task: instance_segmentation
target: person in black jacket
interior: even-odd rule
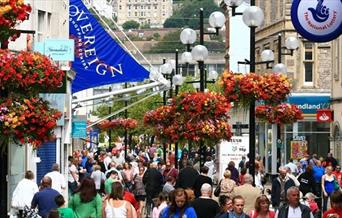
[[[193,187],[196,199],[197,197],[198,199],[201,195],[201,188],[203,184],[207,183],[211,185],[212,187],[212,180],[208,175],[209,168],[207,166],[203,166],[202,168],[201,166],[201,173],[197,178]]]
[[[153,201],[152,199],[157,197],[162,190],[163,184],[163,177],[161,173],[157,170],[157,163],[150,163],[150,168],[145,171],[143,178],[143,183],[145,187],[147,202],[146,208],[147,210],[147,214],[149,214],[153,207]]]
[[[272,188],[271,197],[272,206],[276,209],[286,203],[286,193],[289,188],[296,185],[295,184],[294,181],[287,176],[287,169],[284,167],[280,167],[279,170],[279,176],[273,180],[272,184]]]
[[[298,180],[300,184],[299,189],[302,193],[304,195],[305,195],[309,192],[314,192],[315,182],[312,172],[312,167],[310,164],[308,167],[307,165],[305,172],[301,174],[298,178]]]
[[[220,209],[219,205],[216,201],[211,198],[212,194],[212,187],[209,183],[204,183],[201,187],[201,196],[193,201],[191,204],[195,211],[197,216],[197,218],[214,218],[217,213],[218,213]]]
[[[176,188],[181,188],[185,189],[189,188],[193,188],[194,185],[196,180],[199,175],[199,173],[192,167],[192,163],[189,159],[186,163],[186,167],[181,170],[178,176],[176,183]]]
[[[313,218],[313,215],[309,207],[305,205],[300,203],[299,200],[300,192],[298,187],[291,187],[287,190],[287,194],[288,204],[286,204],[282,205],[276,213],[275,217],[280,218],[296,217],[301,218]]]

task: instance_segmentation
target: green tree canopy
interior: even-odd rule
[[[181,8],[177,11],[175,11],[173,15],[164,22],[164,27],[167,28],[175,28],[175,27],[179,28],[187,26],[188,27],[195,29],[199,29],[199,12],[200,8],[204,8],[204,18],[208,18],[209,16],[212,12],[220,10],[220,9],[216,3],[212,0],[185,0]]]
[[[127,21],[122,25],[123,29],[127,30],[132,29],[138,29],[140,25],[139,23],[133,20],[128,20],[130,21]]]
[[[181,30],[177,30],[179,31],[171,32],[170,32],[163,37],[161,41],[156,44],[155,46],[150,49],[149,53],[170,53],[175,52],[176,49],[183,50],[185,47],[181,42],[179,38]]]

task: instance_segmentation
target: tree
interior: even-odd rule
[[[178,11],[175,11],[173,15],[164,22],[164,27],[167,28],[173,28],[177,27],[179,28],[187,26],[194,29],[198,29],[199,27],[199,10],[200,8],[204,8],[204,18],[208,18],[211,13],[215,11],[219,11],[220,9],[217,5],[213,0],[186,0]]]
[[[127,21],[122,25],[123,29],[127,30],[132,29],[138,29],[140,25],[139,23],[133,20],[129,20],[131,21]]]
[[[179,37],[181,31],[179,30],[174,32],[169,32],[168,34],[164,36],[162,40],[155,45],[155,46],[150,49],[149,53],[170,53],[175,52],[176,48],[180,50],[184,48],[184,45],[180,42]]]

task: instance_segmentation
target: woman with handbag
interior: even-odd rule
[[[232,197],[231,195],[233,191],[236,186],[236,182],[234,180],[230,179],[231,175],[231,174],[230,170],[225,170],[224,174],[224,178],[219,182],[220,190],[219,196],[224,195],[231,197]]]

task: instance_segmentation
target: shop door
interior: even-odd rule
[[[40,159],[40,161],[37,165],[37,184],[40,184],[41,179],[42,179],[45,174],[51,171],[51,168],[54,163],[56,163],[56,141],[51,141],[53,142],[47,142],[42,145],[37,151],[37,157],[41,158]]]

